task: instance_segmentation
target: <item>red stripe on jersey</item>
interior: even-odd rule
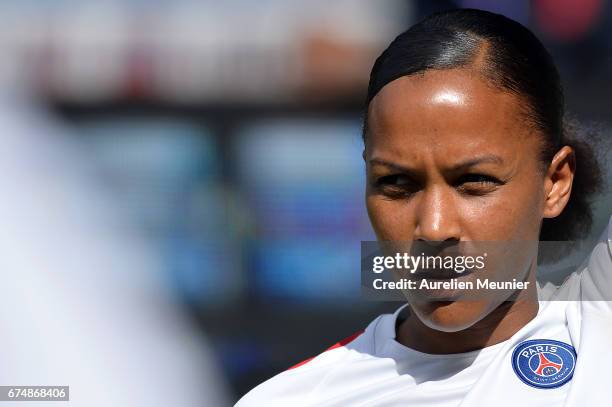
[[[362,331],[364,330],[357,332],[350,336],[336,343],[325,350],[324,352],[337,348],[344,346],[348,344],[354,340],[365,331]],[[294,369],[303,365],[315,358],[313,357],[307,359],[302,361],[286,370],[289,370]]]

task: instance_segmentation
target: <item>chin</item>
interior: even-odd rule
[[[482,301],[432,301],[419,304],[411,304],[412,309],[423,324],[438,331],[447,332],[458,332],[469,328],[484,318],[488,313],[491,307],[490,302]]]

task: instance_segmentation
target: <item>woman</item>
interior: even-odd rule
[[[591,216],[588,197],[598,188],[599,170],[587,146],[571,140],[571,131],[564,123],[564,102],[558,73],[549,54],[530,31],[506,17],[482,11],[462,9],[433,15],[398,36],[378,58],[371,73],[364,127],[364,158],[367,169],[366,206],[379,241],[413,241],[454,243],[476,241],[507,241],[570,240],[581,238],[589,231]],[[472,301],[427,300],[416,296],[393,314],[379,316],[363,332],[256,387],[239,402],[239,406],[277,405],[356,406],[511,406],[547,406],[602,405],[612,394],[604,368],[612,364],[607,348],[612,342],[612,303],[597,300],[612,299],[612,267],[609,226],[585,265],[552,294],[560,301],[539,301],[536,283],[537,251],[525,250],[507,256],[503,275],[531,283],[525,289]]]

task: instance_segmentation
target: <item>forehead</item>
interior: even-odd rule
[[[522,100],[515,95],[493,87],[484,80],[478,72],[468,69],[454,69],[452,70],[434,70],[419,74],[400,78],[387,84],[371,102],[369,108],[366,144],[368,148],[418,151],[421,148],[444,150],[445,154],[467,154],[476,149],[488,148],[508,153],[525,147],[525,140],[534,138],[525,136],[533,131],[525,118]]]

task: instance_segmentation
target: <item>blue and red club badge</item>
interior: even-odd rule
[[[512,365],[515,373],[525,384],[538,388],[547,389],[560,387],[571,380],[575,368],[577,355],[574,348],[570,345],[559,341],[546,339],[538,339],[521,342],[515,349],[512,355]]]

